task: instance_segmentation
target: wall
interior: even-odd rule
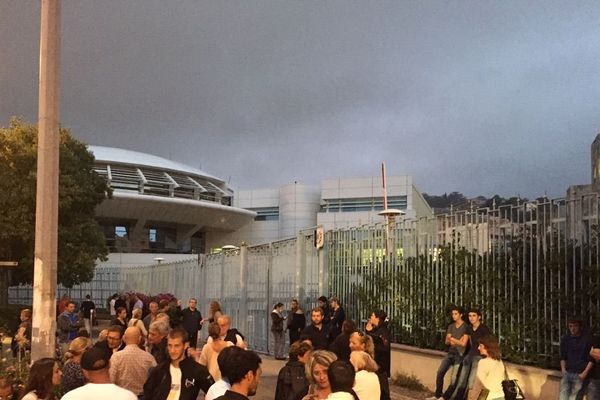
[[[409,375],[414,375],[426,386],[433,391],[435,387],[436,372],[445,353],[440,351],[424,349],[404,345],[392,344],[392,377],[398,372]],[[560,379],[560,373],[557,371],[537,368],[508,363],[506,363],[507,369],[511,379],[517,379],[519,384],[528,400],[532,400],[553,399],[558,398]],[[451,373],[449,371],[446,375],[446,383],[445,387],[447,387]]]

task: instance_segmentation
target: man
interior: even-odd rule
[[[467,343],[466,332],[466,325],[463,319],[463,315],[459,307],[453,306],[451,309],[451,317],[453,321],[448,327],[446,332],[445,343],[449,348],[447,355],[441,362],[437,372],[435,395],[425,400],[431,400],[450,399],[455,384],[462,357],[466,349],[463,343]],[[451,367],[453,370],[452,377],[448,392],[444,394],[443,389],[444,379],[445,375]]]
[[[274,400],[281,400],[296,399],[299,395],[307,392],[309,385],[305,372],[305,365],[309,358],[313,347],[310,344],[297,341],[291,344],[289,348],[289,360],[283,368],[279,370]]]
[[[206,392],[205,400],[213,400],[225,394],[231,387],[229,378],[222,373],[225,371],[230,371],[236,367],[231,365],[231,355],[240,352],[247,351],[236,346],[230,346],[225,348],[218,354],[217,363],[221,372],[221,378],[212,385],[207,393]]]
[[[80,308],[82,315],[84,326],[87,332],[91,335],[92,331],[92,320],[95,314],[95,303],[91,300],[91,296],[88,294],[85,299],[82,303]]]
[[[111,357],[110,362],[109,374],[111,381],[117,385],[134,393],[139,397],[143,395],[143,385],[148,376],[150,369],[156,366],[157,364],[153,356],[147,352],[139,348],[139,346],[142,336],[140,330],[136,327],[128,327],[123,336],[123,341],[125,345],[124,349],[116,353]]]
[[[261,359],[254,351],[248,350],[246,351],[236,351],[230,355],[229,366],[225,371],[221,371],[223,375],[227,376],[231,384],[231,388],[223,395],[214,400],[248,400],[248,397],[256,394],[257,388],[260,381],[261,369]]]
[[[190,346],[193,348],[197,348],[198,331],[202,329],[202,316],[200,312],[197,308],[197,300],[194,298],[190,298],[188,304],[188,308],[182,309],[182,325],[184,329],[188,334],[190,342]]]
[[[69,300],[66,304],[64,311],[58,316],[57,321],[58,336],[60,341],[63,354],[67,352],[70,342],[75,338],[82,324],[75,310],[75,301]]]
[[[136,295],[138,294],[133,294],[131,300],[131,301],[133,304],[132,311],[136,309],[138,309],[142,310],[143,308],[143,303],[141,299]]]
[[[162,364],[168,360],[167,341],[167,336],[169,332],[169,327],[168,323],[161,321],[154,321],[150,326],[148,337],[148,349],[150,353],[155,359],[157,364]]]
[[[332,297],[330,300],[331,311],[330,320],[330,337],[329,339],[331,343],[342,331],[342,325],[345,319],[345,312],[340,303],[339,299],[336,297]]]
[[[479,351],[479,340],[484,336],[491,335],[490,329],[481,322],[482,318],[481,310],[472,307],[468,312],[468,318],[471,325],[466,328],[466,333],[460,341],[454,343],[460,346],[466,347],[469,343],[469,349],[462,362],[460,375],[456,384],[456,391],[455,400],[462,400],[466,398],[468,390],[472,388],[476,376],[477,366],[482,357]],[[454,388],[450,387],[447,392]]]
[[[153,301],[148,304],[149,313],[143,320],[146,330],[149,330],[150,326],[150,324],[156,321],[159,310],[159,306],[157,302]]]
[[[331,387],[331,394],[326,398],[329,400],[354,400],[354,393],[352,387],[354,386],[355,376],[355,371],[352,365],[348,362],[344,360],[336,360],[328,367],[327,374]]]
[[[109,361],[105,358],[106,354],[101,349],[95,348],[90,348],[83,355],[80,362],[83,373],[88,383],[83,386],[68,392],[61,399],[66,400],[139,400],[135,394],[112,383],[109,374]]]
[[[289,339],[291,344],[299,340],[301,332],[306,326],[306,319],[303,310],[299,306],[297,299],[293,299],[290,303],[290,308],[288,312],[287,319],[287,328],[289,331]]]
[[[122,341],[122,327],[115,325],[109,327],[106,331],[106,340],[100,340],[93,346],[105,352],[107,360],[109,359],[117,352],[123,349],[125,345]]]
[[[217,318],[217,322],[219,326],[220,330],[220,336],[223,340],[232,342],[234,345],[239,347],[243,349],[247,349],[247,346],[245,342],[243,337],[236,328],[231,328],[231,318],[227,315],[223,314]],[[207,344],[212,343],[212,339],[210,336],[207,340]]]
[[[328,330],[323,324],[323,319],[324,317],[322,308],[318,307],[314,307],[311,312],[311,318],[312,324],[304,328],[301,334],[301,336],[309,338],[311,342],[312,346],[314,350],[328,350]]]
[[[326,296],[320,296],[318,299],[318,306],[322,309],[323,313],[323,322],[325,325],[329,324],[329,323],[331,319],[331,310],[328,304],[329,304],[328,300]]]
[[[592,348],[590,338],[582,332],[582,321],[574,317],[568,320],[568,333],[561,338],[560,345],[560,365],[563,376],[560,383],[560,400],[573,400],[583,398],[583,393],[581,393],[583,383],[593,366],[593,362],[588,358]]]
[[[144,385],[144,400],[169,400],[173,399],[184,400],[195,400],[198,396],[200,390],[206,393],[214,381],[206,367],[198,363],[192,359],[186,357],[186,351],[188,347],[188,342],[187,333],[182,328],[175,328],[168,334],[167,341],[169,361],[160,364],[151,371]]]

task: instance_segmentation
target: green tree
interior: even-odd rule
[[[105,260],[108,252],[102,230],[94,217],[94,208],[112,194],[104,179],[93,170],[94,157],[87,149],[85,144],[73,138],[68,130],[61,128],[60,135],[59,219],[58,238],[58,282],[68,287],[92,280],[96,259]],[[21,283],[32,282],[35,229],[35,213],[37,150],[37,127],[14,117],[7,128],[0,128],[0,222],[0,258],[18,261],[19,265],[15,272],[13,279]]]

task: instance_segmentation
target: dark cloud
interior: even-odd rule
[[[413,2],[281,1],[222,1],[218,2],[139,0],[123,1],[63,0],[61,120],[78,137],[93,144],[123,147],[165,156],[201,168],[244,188],[272,186],[297,181],[316,183],[324,177],[377,175],[380,161],[386,161],[389,174],[411,173],[420,189],[434,194],[458,190],[470,195],[562,195],[568,185],[589,182],[589,145],[600,128],[598,105],[600,98],[600,2],[444,1]],[[0,119],[4,125],[12,114],[36,119],[39,21],[39,2],[31,1],[0,1]]]

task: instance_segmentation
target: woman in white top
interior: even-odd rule
[[[203,365],[206,366],[215,381],[221,379],[221,375],[217,360],[219,354],[225,347],[233,346],[233,342],[226,341],[220,338],[220,328],[217,322],[213,322],[209,324],[208,330],[208,334],[213,340],[203,346],[198,362]]]
[[[42,358],[33,363],[30,369],[28,381],[22,392],[24,394],[21,398],[21,400],[57,400],[53,393],[55,387],[61,384],[62,373],[58,364],[54,358]]]
[[[145,341],[146,337],[147,339],[148,332],[146,329],[142,319],[141,320],[142,314],[142,309],[138,308],[135,308],[132,313],[132,317],[128,323],[128,327],[134,327],[132,326],[138,327]]]
[[[377,364],[371,356],[366,351],[352,351],[350,357],[350,362],[353,366],[356,372],[353,389],[360,400],[380,399],[381,391],[379,379],[376,372],[379,368]]]
[[[478,400],[482,391],[488,391],[487,400],[504,400],[504,393],[502,387],[502,382],[505,378],[505,368],[501,358],[501,353],[498,341],[493,335],[487,335],[480,338],[478,350],[484,358],[478,362],[476,378],[473,388],[469,391],[468,400]]]

